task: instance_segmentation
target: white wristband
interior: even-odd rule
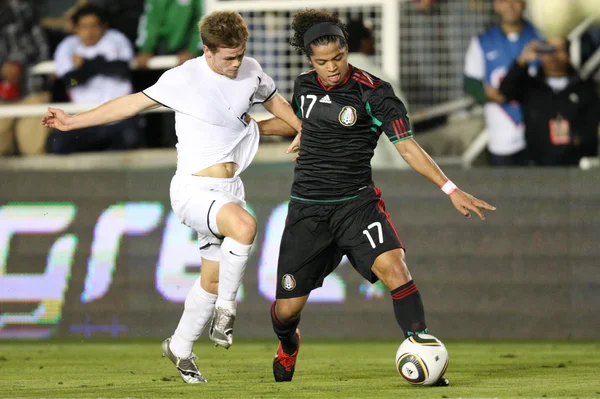
[[[450,195],[456,190],[457,190],[457,186],[450,180],[448,180],[441,188],[441,189],[445,194]]]

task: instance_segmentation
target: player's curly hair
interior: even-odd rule
[[[325,12],[312,9],[308,9],[294,14],[292,24],[293,36],[290,41],[290,45],[310,57],[313,53],[311,45],[326,45],[330,43],[337,43],[342,48],[347,47],[348,37],[348,33],[346,27],[336,15]],[[306,48],[304,44],[304,35],[308,29],[317,24],[323,22],[332,22],[338,25],[342,30],[345,37],[336,36],[330,35],[321,37],[313,40]]]

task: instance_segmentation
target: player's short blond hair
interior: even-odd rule
[[[204,44],[213,52],[218,50],[218,48],[236,48],[246,43],[249,35],[247,24],[239,13],[234,11],[217,11],[203,17],[199,23],[199,29],[201,38]]]

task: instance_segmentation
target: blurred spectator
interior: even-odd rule
[[[58,47],[54,56],[57,76],[63,79],[68,89],[70,98],[73,103],[90,105],[99,104],[120,96],[132,93],[129,63],[134,56],[131,42],[118,30],[108,29],[103,9],[90,5],[81,8],[72,16],[76,34],[65,38]],[[109,125],[65,132],[54,131],[48,139],[48,153],[67,154],[74,152],[102,150],[106,149],[121,150],[137,148],[141,145],[141,135],[134,120],[127,120]]]
[[[536,165],[546,166],[577,165],[583,156],[598,156],[598,125],[600,121],[600,102],[593,82],[581,80],[570,63],[568,43],[565,39],[553,39],[546,43],[532,42],[525,48],[504,79],[500,87],[501,92],[510,100],[518,100],[522,105],[526,129],[525,133],[529,155]],[[541,58],[541,69],[534,74],[529,71],[528,64]]]
[[[371,30],[365,26],[362,20],[352,20],[346,25],[349,36],[348,43],[348,47],[349,53],[348,60],[351,65],[364,70],[368,73],[384,80],[391,84],[395,94],[404,102],[407,107],[407,103],[396,78],[392,78],[385,73],[382,68],[377,65],[374,58],[375,52],[375,41]]]
[[[106,10],[110,27],[123,33],[132,43],[136,40],[138,33],[138,24],[144,8],[144,0],[87,0],[87,3],[97,6]]]
[[[89,5],[95,5],[105,10],[109,24],[112,28],[124,33],[131,42],[136,41],[138,22],[143,9],[144,0],[39,0],[40,15],[42,16],[42,25],[47,31],[56,44],[53,48],[67,35],[73,33],[72,18],[77,9]]]
[[[202,0],[173,1],[163,0],[146,0],[143,14],[140,19],[136,46],[140,49],[135,61],[141,69],[146,68],[148,62],[154,55],[169,54],[177,54],[180,64],[201,54],[200,38],[197,29],[197,25],[202,15]]]
[[[488,150],[490,154],[490,163],[494,166],[522,166],[528,163],[522,113],[518,104],[508,103],[498,89],[503,78],[507,71],[526,45],[532,41],[540,38],[539,34],[532,25],[522,19],[526,3],[522,0],[494,0],[494,9],[500,17],[500,24],[492,27],[480,36],[473,38],[466,55],[464,88],[466,92],[472,96],[480,103],[485,105],[485,116],[488,135]]]
[[[29,68],[48,58],[48,47],[43,33],[40,27],[36,12],[31,3],[24,0],[0,0],[0,104],[37,104],[49,102],[50,95],[46,90],[45,78],[28,74]],[[32,155],[44,153],[48,130],[40,124],[39,117],[0,118],[0,155],[8,155],[17,152],[23,155]]]

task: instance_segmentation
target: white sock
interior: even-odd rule
[[[243,277],[252,245],[245,245],[238,242],[227,236],[221,244],[221,256],[219,270],[219,277],[218,298],[215,306],[227,309],[235,314],[236,304],[235,299]]]
[[[170,344],[171,351],[177,356],[183,358],[187,358],[191,355],[193,343],[199,338],[208,322],[211,318],[217,297],[217,295],[209,293],[202,288],[200,284],[200,276],[193,285],[186,298],[184,310],[177,328],[174,333]]]

